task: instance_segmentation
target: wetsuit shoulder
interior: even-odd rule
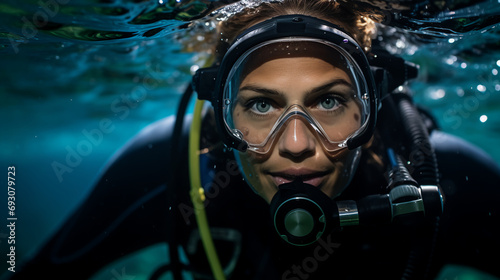
[[[445,263],[469,266],[491,273],[498,273],[498,269],[493,265],[489,258],[497,254],[500,249],[500,242],[497,237],[500,236],[500,169],[494,160],[486,153],[479,148],[458,137],[435,130],[431,135],[431,140],[435,149],[440,173],[440,184],[445,197],[445,206],[440,228],[437,258]]]
[[[115,154],[106,166],[90,194],[78,208],[32,259],[23,265],[12,279],[35,279],[45,274],[52,279],[87,279],[94,273],[107,264],[118,258],[145,247],[165,240],[170,217],[165,209],[167,198],[166,194],[174,118],[169,116],[146,127]],[[185,158],[179,158],[176,163],[180,165],[187,164]],[[185,141],[181,140],[180,150],[186,148]],[[189,121],[186,121],[184,132],[189,126]],[[186,139],[185,132],[181,139]]]
[[[441,176],[440,183],[446,195],[450,198],[459,196],[461,199],[474,198],[480,198],[484,200],[488,194],[498,193],[500,190],[500,169],[495,161],[486,153],[481,149],[474,145],[458,137],[438,131],[434,131],[431,135],[431,141],[435,150]]]
[[[175,119],[172,116],[158,121],[144,128],[122,148],[121,148],[109,162],[99,184],[103,184],[102,180],[105,180],[106,184],[116,185],[117,184],[121,185],[125,184],[154,185],[160,184],[166,181],[168,172],[165,172],[169,167],[171,141]]]

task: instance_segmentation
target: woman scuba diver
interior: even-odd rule
[[[222,23],[220,43],[216,48],[217,62],[211,67],[199,69],[182,100],[177,117],[164,120],[150,126],[128,144],[110,163],[93,192],[79,209],[39,252],[15,274],[11,279],[30,279],[44,275],[53,279],[86,279],[110,262],[153,244],[167,241],[169,248],[168,262],[149,277],[156,280],[169,271],[177,280],[187,271],[195,279],[361,279],[380,277],[387,279],[435,279],[447,265],[465,265],[500,276],[489,258],[500,250],[498,206],[500,170],[484,153],[462,140],[438,131],[430,115],[415,107],[404,85],[407,80],[416,77],[418,67],[371,46],[374,23],[371,18],[346,4],[328,1],[287,0],[247,9]],[[199,99],[210,101],[212,108],[197,103],[193,118],[183,116],[193,90]]]

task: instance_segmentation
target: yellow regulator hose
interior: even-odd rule
[[[190,193],[201,238],[212,272],[216,280],[224,280],[225,278],[211,235],[204,207],[204,199],[205,201],[204,191],[201,185],[201,180],[199,160],[200,130],[201,130],[202,112],[204,101],[200,100],[196,100],[195,107],[189,137],[189,172],[191,183],[191,189]]]

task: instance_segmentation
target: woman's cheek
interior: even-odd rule
[[[256,192],[258,192],[259,187],[260,189],[260,184],[257,184],[259,180],[259,176],[256,171],[256,166],[257,166],[254,162],[254,161],[250,155],[249,157],[247,153],[236,152],[236,157],[239,162],[239,165],[242,173],[245,179]]]
[[[236,157],[239,162],[240,169],[247,183],[253,190],[256,193],[263,198],[269,203],[272,198],[276,192],[275,188],[272,188],[272,186],[267,186],[266,180],[261,176],[263,176],[259,171],[260,164],[261,160],[247,153],[236,152]]]

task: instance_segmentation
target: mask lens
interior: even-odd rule
[[[344,148],[346,140],[358,133],[364,125],[369,116],[367,86],[364,78],[356,63],[347,52],[338,46],[328,42],[315,39],[296,38],[269,41],[252,48],[239,58],[230,72],[224,91],[224,99],[223,113],[225,124],[234,135],[248,143],[250,150],[260,153],[267,153],[275,138],[292,119],[301,118],[318,138],[327,151],[335,151]],[[281,91],[271,80],[256,83],[249,82],[251,75],[267,62],[283,58],[305,58],[320,59],[323,64],[328,64],[330,69],[336,69],[318,84],[313,81],[307,85],[307,91],[299,94],[302,98],[300,102],[291,104],[286,92]]]

